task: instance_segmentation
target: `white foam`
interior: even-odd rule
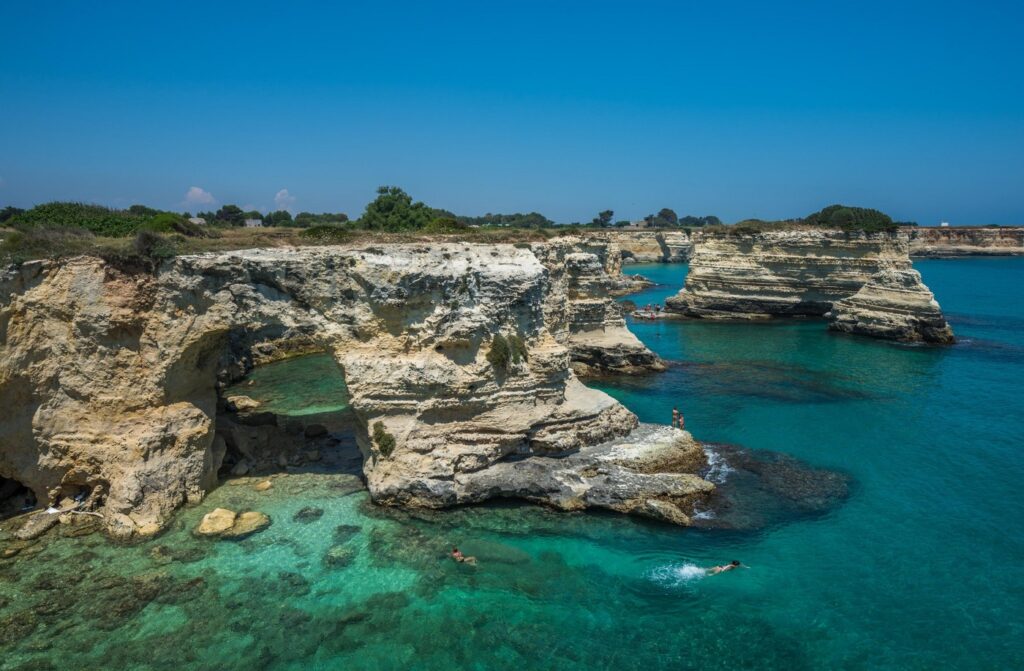
[[[695,564],[689,563],[678,564],[663,566],[652,569],[649,576],[652,581],[667,587],[678,587],[686,585],[703,578],[707,575],[706,569]]]
[[[729,474],[736,470],[728,465],[724,457],[718,453],[705,446],[705,452],[709,466],[708,471],[704,478],[716,484],[721,484],[725,482]]]

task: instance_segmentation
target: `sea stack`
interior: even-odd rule
[[[766,319],[782,317],[827,317],[833,321],[835,330],[902,341],[945,343],[952,342],[952,333],[935,299],[911,265],[905,233],[826,230],[800,227],[756,232],[729,231],[705,232],[697,238],[684,289],[666,301],[667,310],[692,318],[715,319]]]

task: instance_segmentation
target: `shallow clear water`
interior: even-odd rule
[[[338,411],[346,408],[348,396],[341,369],[329,353],[317,353],[278,361],[256,367],[244,380],[225,389],[224,396],[245,395],[261,403],[260,410],[288,416],[303,416]]]
[[[269,493],[257,493],[247,483],[220,487],[198,508],[186,510],[169,533],[143,545],[115,548],[98,536],[49,541],[0,564],[0,668],[87,667],[149,669],[448,669],[1019,668],[1024,667],[1024,504],[1024,419],[1020,397],[1024,361],[1024,259],[967,259],[916,263],[945,308],[962,343],[951,348],[908,347],[828,333],[821,321],[775,324],[635,323],[635,333],[674,365],[661,376],[601,381],[599,385],[647,420],[667,422],[674,403],[684,411],[688,427],[701,439],[791,454],[807,462],[850,475],[852,496],[823,515],[796,517],[757,531],[685,530],[604,514],[561,514],[529,506],[489,506],[418,515],[375,509],[347,475],[291,474],[277,478]],[[268,530],[241,542],[195,540],[188,532],[203,514],[218,505],[263,510],[275,520]],[[630,298],[641,304],[662,299],[682,285],[685,265],[629,267],[667,285]],[[752,568],[704,579],[696,567],[740,558]],[[475,569],[443,559],[452,543],[481,560]],[[292,519],[305,506],[321,507],[324,515],[306,524]]]

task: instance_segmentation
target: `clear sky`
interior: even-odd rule
[[[681,214],[715,214],[726,220],[799,216],[834,202],[875,207],[921,224],[1024,223],[1024,8],[1012,2],[599,2],[403,2],[283,3],[17,2],[4,0],[0,13],[0,206],[69,199],[121,206],[136,203],[193,211],[228,202],[274,210],[276,202],[297,211],[344,211],[356,217],[380,184],[397,184],[428,204],[466,214],[537,210],[559,221],[590,220],[599,209],[614,208],[618,218],[637,218],[667,205]]]

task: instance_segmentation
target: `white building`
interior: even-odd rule
[[[244,219],[244,227],[249,228],[262,227],[264,222],[260,219]]]
[[[206,225],[207,223],[206,218],[196,217],[191,217],[188,221],[193,224],[198,225]]]
[[[938,225],[940,225],[940,227],[948,227],[950,226],[949,222],[942,222]]]

